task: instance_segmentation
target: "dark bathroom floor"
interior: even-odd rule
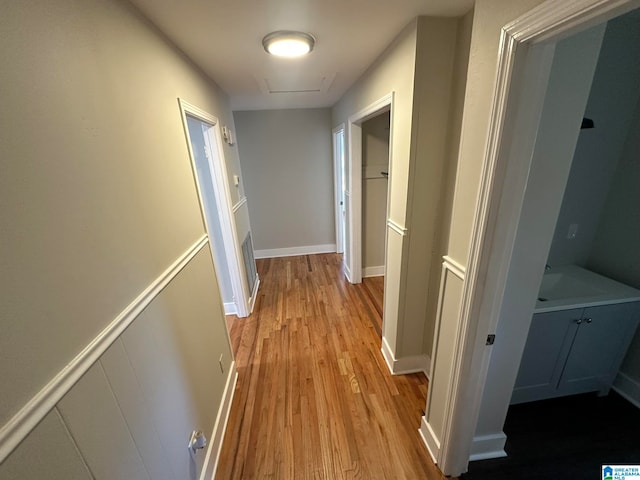
[[[534,479],[538,480],[563,478],[578,479],[600,479],[601,464],[640,464],[640,410],[613,391],[607,397],[599,397],[593,393],[510,406],[504,429],[507,436],[506,451],[509,457],[473,462],[469,463],[469,472],[460,477],[461,480],[521,480]]]

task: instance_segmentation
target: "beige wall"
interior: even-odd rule
[[[447,135],[446,156],[442,174],[442,181],[441,203],[438,209],[437,227],[434,233],[434,240],[431,258],[431,268],[429,274],[429,282],[423,343],[423,351],[431,357],[433,353],[433,345],[436,321],[438,292],[440,286],[442,257],[447,253],[448,237],[451,220],[451,215],[461,134],[461,130],[469,54],[473,20],[473,10],[458,20],[458,27],[455,48],[455,52],[451,90],[451,100],[449,126]]]
[[[0,377],[4,386],[0,400],[0,426],[4,424],[94,339],[117,315],[204,233],[177,97],[182,98],[219,117],[223,124],[234,126],[226,96],[125,2],[60,0],[7,3],[0,19],[2,59],[12,67],[0,70],[3,114],[0,118],[0,154],[2,161],[0,216],[3,227],[0,231],[1,295]],[[90,467],[120,469],[97,478],[139,478],[140,466],[158,468],[158,456],[146,457],[144,450],[160,442],[176,478],[191,478],[185,446],[191,428],[200,428],[210,434],[226,377],[218,368],[202,369],[223,354],[228,369],[231,358],[211,257],[206,249],[196,256],[62,401],[0,469],[0,478],[82,478],[85,474],[79,454]],[[117,391],[114,378],[127,373],[107,366],[123,360],[132,367],[143,396],[128,388]],[[38,463],[24,448],[47,443],[47,458],[69,457],[69,461]],[[147,422],[138,428],[122,419],[128,416],[125,405],[131,405],[132,419],[147,411]],[[240,171],[235,148],[224,147],[231,174]],[[115,395],[93,403],[95,393],[89,384]],[[75,452],[64,429],[84,440]]]
[[[333,194],[333,163],[331,137],[331,109],[296,109],[289,110],[238,111],[234,113],[237,132],[237,142],[242,164],[252,226],[252,236],[255,249],[262,250],[325,245],[335,245],[335,228]]]
[[[362,151],[363,181],[362,194],[363,198],[362,207],[362,259],[363,275],[367,268],[384,266],[386,229],[388,180],[381,172],[388,172],[389,166],[389,136],[390,116],[389,111],[371,119],[362,124]]]

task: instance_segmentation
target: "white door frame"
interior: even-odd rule
[[[340,203],[346,201],[343,197],[343,180],[345,156],[345,144],[344,140],[345,132],[345,124],[343,123],[332,130],[333,146],[334,168],[334,192],[335,214],[336,242],[336,253],[344,253],[345,217],[343,213],[347,206]],[[339,144],[338,139],[341,134],[342,138],[342,145]]]
[[[213,126],[209,131],[209,135],[205,135],[205,140],[213,154],[208,158],[209,168],[212,174],[211,180],[218,210],[218,215],[224,243],[224,250],[228,263],[237,317],[247,317],[250,313],[249,308],[250,294],[243,276],[245,268],[234,219],[225,158],[223,151],[223,143],[219,120],[214,116],[178,97],[182,120],[199,201],[204,224],[207,230],[210,246],[213,255],[213,246],[211,242],[210,228],[205,211],[205,204],[203,200],[201,187],[190,139],[187,121],[187,115]]]
[[[531,46],[550,44],[552,49],[556,42],[572,34],[608,20],[640,5],[639,0],[549,0],[504,27],[500,38],[497,76],[487,142],[472,233],[471,245],[458,322],[458,334],[454,343],[454,361],[444,416],[443,429],[436,458],[439,467],[446,475],[457,475],[467,470],[470,446],[474,435],[487,373],[490,349],[485,346],[487,335],[495,332],[505,289],[530,163],[542,104],[546,91],[546,80],[536,88],[524,89],[527,84],[526,72],[549,72],[553,56],[540,49],[535,53]],[[428,436],[429,427],[423,423],[422,434]],[[506,215],[502,209],[506,205],[511,206]],[[518,188],[508,188],[514,181]],[[509,170],[509,184],[505,181]],[[517,364],[521,358],[512,358]]]
[[[362,283],[362,127],[362,123],[382,113],[391,111],[389,141],[389,179],[393,178],[392,152],[394,100],[394,92],[391,92],[348,118],[349,180],[348,184],[349,190],[347,196],[349,201],[347,205],[349,240],[347,247],[346,264],[350,283]],[[388,216],[388,201],[391,185],[390,183],[387,198],[387,218]],[[385,268],[386,266],[386,251],[385,253]]]

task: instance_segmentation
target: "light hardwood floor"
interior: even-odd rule
[[[423,374],[391,376],[380,352],[380,338],[377,327],[381,322],[376,303],[363,285],[350,285],[341,273],[341,255],[325,254],[258,260],[258,271],[262,282],[254,313],[246,319],[237,319],[232,322],[231,337],[239,375],[216,477],[220,479],[445,479],[433,464],[418,434],[419,423],[425,404],[427,381]]]

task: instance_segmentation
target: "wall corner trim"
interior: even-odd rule
[[[408,233],[408,229],[395,222],[391,219],[387,219],[387,226],[393,231],[397,233],[402,236],[406,236]]]
[[[430,381],[431,375],[431,360],[429,356],[424,354],[403,357],[396,359],[386,338],[383,335],[381,349],[383,356],[391,374],[394,375],[398,375],[422,372]]]
[[[237,203],[233,205],[232,210],[233,213],[236,213],[241,207],[247,203],[247,197],[245,196],[243,196]]]
[[[224,437],[229,418],[237,381],[238,377],[235,361],[233,361],[229,369],[229,373],[216,419],[210,439],[209,448],[206,455],[200,478],[200,480],[214,480],[218,465]],[[214,457],[210,468],[210,463],[212,454]]]
[[[152,301],[200,251],[209,242],[206,234],[201,237],[182,254],[162,273],[150,284],[75,357],[13,416],[0,430],[0,463],[2,463],[19,444],[105,352],[112,344]]]

